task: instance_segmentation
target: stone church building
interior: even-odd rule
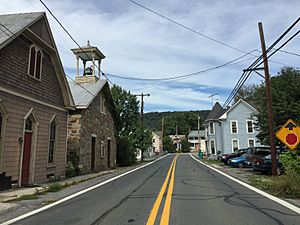
[[[76,81],[69,81],[69,85],[76,105],[76,111],[69,111],[68,134],[68,155],[80,170],[81,173],[96,172],[109,169],[116,166],[116,145],[114,119],[115,108],[107,80],[101,78],[100,63],[105,57],[97,47],[90,46],[89,41],[87,45],[81,48],[71,49],[76,56],[77,63],[76,70]],[[81,61],[83,66],[81,75],[79,66]]]

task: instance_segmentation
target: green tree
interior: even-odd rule
[[[182,152],[190,152],[190,143],[186,140],[182,140],[181,143],[181,148]]]
[[[198,110],[200,111],[196,111],[168,112],[153,112],[145,113],[144,118],[145,126],[150,129],[153,130],[161,130],[161,125],[162,117],[166,118],[165,119],[165,125],[170,126],[170,132],[166,133],[169,134],[175,134],[176,130],[176,123],[177,119],[181,120],[182,122],[183,123],[178,123],[179,125],[178,127],[180,134],[184,134],[190,129],[197,129],[197,121],[198,115],[200,116],[201,120],[201,122],[207,117],[210,111],[211,110]],[[175,121],[175,117],[177,117],[176,119]],[[184,126],[180,125],[183,124]]]
[[[259,86],[260,85],[253,84],[249,84],[241,87],[241,88],[238,92],[234,99],[234,102],[236,102],[240,99],[243,99],[247,101],[247,103],[251,104],[251,105],[255,106],[255,101],[253,93],[256,91]]]
[[[152,143],[152,133],[144,128],[141,122],[140,118],[139,107],[139,103],[135,96],[129,92],[114,84],[111,91],[114,102],[116,109],[116,113],[118,118],[116,128],[118,137],[117,140],[117,163],[120,165],[129,165],[135,162],[137,153],[140,150],[145,151]]]
[[[198,127],[198,116],[196,113],[192,112],[175,112],[177,113],[172,113],[170,116],[165,118],[164,123],[164,134],[168,135],[172,135],[176,134],[176,129],[177,127],[178,134],[182,134],[187,136],[190,130],[196,130]],[[200,118],[200,126],[202,126],[202,122],[204,118]]]
[[[288,119],[292,119],[299,124],[300,122],[300,116],[299,118],[300,110],[300,71],[289,67],[284,67],[276,76],[272,76],[270,80],[271,92],[273,103],[274,131],[275,133]],[[269,144],[269,140],[268,121],[266,103],[265,85],[266,84],[262,83],[255,88],[253,92],[253,96],[249,96],[254,99],[254,103],[258,111],[255,115],[256,119],[256,124],[259,126],[260,130],[258,135],[258,139],[264,144]],[[282,145],[278,140],[277,145]]]
[[[172,142],[172,139],[168,136],[164,136],[163,141],[163,145],[164,151],[171,153],[175,152],[175,148]]]

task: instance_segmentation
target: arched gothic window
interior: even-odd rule
[[[40,80],[41,79],[42,61],[42,54],[41,50],[34,46],[31,46],[30,50],[29,61],[29,65],[28,74],[35,78]]]
[[[53,164],[54,162],[54,155],[56,147],[57,128],[57,124],[55,119],[54,118],[50,124],[49,142],[49,146],[48,159],[48,164]]]

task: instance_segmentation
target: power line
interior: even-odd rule
[[[253,63],[245,70],[244,71],[227,99],[224,104],[223,107],[226,108],[234,98],[240,89],[244,84],[249,77],[251,73],[254,66],[256,66],[255,68],[256,70],[260,64],[264,63],[264,59],[263,61],[259,63],[259,62],[263,57],[263,55],[262,55],[257,59],[256,59],[254,63]],[[296,24],[300,21],[300,17],[280,36],[267,50],[266,53],[270,52],[274,47],[277,44],[288,34]],[[282,48],[289,42],[297,35],[299,34],[300,30],[299,30],[286,41],[276,50],[271,54],[268,56],[266,60],[269,58]]]
[[[292,55],[299,57],[300,57],[300,54],[288,51],[284,50],[279,50],[279,51],[287,54]],[[276,48],[273,49],[276,50]]]
[[[255,58],[257,57],[253,57],[243,60],[230,64],[230,66],[238,64],[242,62],[247,61],[251,59]],[[176,81],[182,80],[183,78],[174,80],[168,81],[166,81],[162,83],[159,84],[160,85],[166,84]],[[158,84],[157,85],[153,85],[149,87],[149,86],[145,88],[150,88],[158,86]],[[137,88],[139,89],[135,89],[132,91],[140,90],[143,88]]]
[[[235,50],[243,53],[247,53],[246,51],[242,50],[230,45],[216,39],[208,36],[187,26],[180,23],[172,19],[157,12],[139,3],[132,0],[127,0],[130,2],[152,13],[173,23],[190,31],[205,38],[210,40],[219,44]]]
[[[183,75],[172,77],[152,79],[143,78],[139,78],[129,77],[111,74],[106,74],[102,71],[100,69],[93,61],[93,65],[100,70],[100,71],[107,79],[112,85],[114,83],[106,76],[108,75],[112,77],[115,77],[123,79],[132,80],[150,81],[169,80],[197,75],[197,74],[205,72],[222,67],[223,67],[251,53],[255,51],[248,52],[235,48],[215,39],[209,37],[196,31],[195,32],[200,34],[203,36],[207,37],[212,40],[214,40],[220,44],[222,44],[228,47],[231,47],[236,50],[244,53],[246,54],[230,62],[203,71],[197,72],[190,74]],[[89,56],[87,54],[73,37],[66,29],[62,24],[55,16],[52,12],[42,0],[40,0],[40,1],[47,10],[56,21],[72,40],[89,59],[91,60]],[[177,22],[170,19],[162,15],[157,13],[152,10],[137,3],[131,0],[128,0],[154,13],[159,15],[177,24]],[[183,25],[186,29],[193,30],[189,28]]]
[[[66,74],[65,74],[69,79],[75,82],[76,82],[76,84],[86,91],[88,93],[95,97],[96,97],[94,94],[80,84],[75,81],[72,77]],[[13,35],[11,36],[5,32],[1,29],[8,37],[9,35],[9,39],[10,38],[14,37],[12,36],[17,37],[16,34],[11,31],[8,27],[1,23],[0,24],[3,28],[6,28],[4,29]]]
[[[225,43],[221,41],[204,34],[183,24],[176,21],[175,20],[163,15],[162,14],[139,3],[133,0],[127,0],[130,2],[152,13],[179,26],[194,33],[203,37],[219,44],[227,47],[232,49],[243,53],[247,53],[246,51],[233,46]],[[286,64],[281,62],[275,61],[272,60],[272,62],[284,65],[288,65]]]
[[[241,56],[223,64],[206,69],[201,71],[195,72],[188,74],[176,76],[171,77],[157,78],[142,78],[130,77],[118,76],[120,75],[106,74],[107,75],[113,77],[114,77],[127,80],[148,81],[163,81],[179,79],[197,75],[203,73],[207,72],[224,67],[228,66],[242,58],[257,50],[253,50]]]
[[[0,28],[0,29],[10,38],[14,37],[12,36],[17,37],[15,33],[12,32],[9,28],[4,25],[5,24],[0,23],[0,25],[4,28],[6,28],[4,29],[13,35],[11,36]],[[72,77],[66,74],[65,74],[70,80],[74,81],[74,82],[88,93],[92,95],[94,97],[96,97],[96,95],[95,95],[83,86],[75,81]]]
[[[300,30],[299,30],[295,33],[287,40],[277,49],[268,56],[267,59],[268,59],[277,52],[280,51],[281,47],[282,48],[289,42],[294,38],[300,33]],[[261,63],[262,65],[264,61],[262,62],[258,65],[257,66],[261,65]]]
[[[148,85],[147,87],[132,89],[132,91],[136,91],[144,89],[147,89],[155,87],[164,85],[170,83],[184,79],[186,78],[182,78],[180,79],[172,80],[163,82],[158,84],[152,85]],[[257,57],[252,57],[250,58],[236,62],[229,65],[227,66],[232,66],[246,61],[250,60],[254,58],[255,58]]]
[[[69,32],[67,30],[52,12],[42,0],[40,0],[41,4],[45,7],[50,14],[56,21],[60,26],[67,34],[78,47],[88,58],[91,62],[92,61],[93,65],[100,70],[100,71],[112,85],[114,83],[111,81],[110,80],[100,69],[92,60],[84,50],[82,48]]]

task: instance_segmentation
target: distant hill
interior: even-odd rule
[[[208,115],[210,111],[211,110],[200,110],[196,111],[189,111],[161,112],[155,112],[145,113],[144,116],[144,123],[147,128],[152,130],[154,131],[161,130],[161,125],[162,117],[164,117],[164,133],[167,134],[175,134],[176,132],[176,126],[177,124],[178,134],[188,134],[189,129],[190,130],[197,129],[198,125],[198,116],[200,116],[200,125],[201,125]]]

